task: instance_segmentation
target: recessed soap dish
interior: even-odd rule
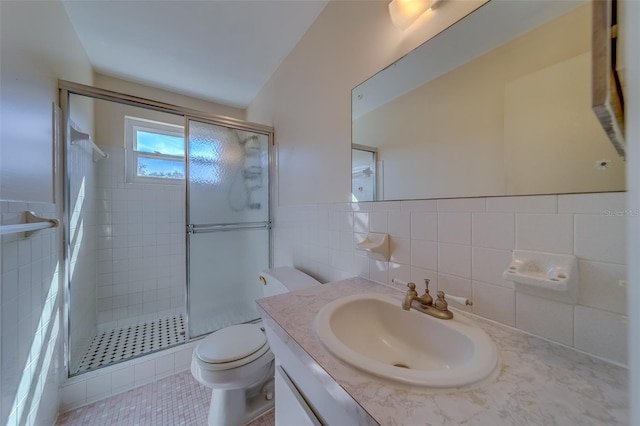
[[[578,285],[577,262],[576,256],[519,250],[514,250],[511,264],[503,274],[504,279],[513,282],[516,291],[568,303],[576,303],[578,298]]]
[[[361,242],[357,243],[356,248],[367,252],[368,256],[373,259],[387,261],[389,260],[390,251],[388,234],[384,233],[368,233]]]

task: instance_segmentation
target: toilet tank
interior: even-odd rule
[[[298,290],[322,284],[308,275],[294,268],[286,266],[263,270],[260,275],[260,280],[263,285],[263,293],[265,297],[273,296],[291,291]]]

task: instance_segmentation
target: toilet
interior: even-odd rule
[[[269,347],[262,322],[234,325],[221,329],[204,338],[194,349],[191,366],[191,371],[196,380],[213,390],[208,419],[208,425],[224,425],[237,426],[247,424],[274,406],[274,356]],[[259,279],[262,283],[265,297],[271,296],[320,284],[319,282],[302,272],[290,267],[279,267],[262,271]]]

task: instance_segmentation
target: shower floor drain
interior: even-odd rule
[[[183,314],[171,317],[98,333],[92,341],[80,364],[74,373],[77,374],[88,371],[117,362],[172,346],[185,341],[184,330],[184,321]]]

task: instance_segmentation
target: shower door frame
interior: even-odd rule
[[[59,186],[61,190],[58,211],[61,219],[62,245],[61,279],[63,288],[63,305],[61,311],[61,320],[64,332],[63,348],[66,377],[71,378],[70,321],[71,310],[70,298],[69,256],[70,252],[69,224],[70,202],[70,191],[68,175],[67,152],[70,131],[69,98],[71,94],[182,116],[186,125],[189,119],[197,120],[216,125],[262,134],[268,136],[268,196],[269,266],[273,266],[273,241],[271,228],[274,173],[274,129],[270,126],[206,112],[159,101],[64,80],[58,80],[59,103],[62,113],[60,147],[57,157],[60,167]],[[189,315],[188,306],[189,266],[187,232],[185,232],[185,257],[187,270],[186,283],[184,290],[186,317],[185,336],[185,343],[203,338],[203,335],[192,339],[189,335]],[[185,179],[185,213],[188,208],[188,183]],[[188,149],[188,132],[185,126],[185,149]],[[188,231],[188,216],[185,214],[185,231]],[[73,377],[96,371],[101,368],[73,375]],[[185,163],[189,160],[185,154]],[[128,360],[139,358],[134,356]]]

